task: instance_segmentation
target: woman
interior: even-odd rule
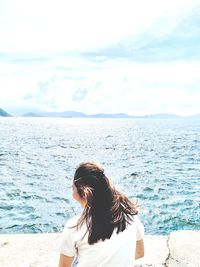
[[[75,217],[69,220],[66,224],[63,233],[60,249],[60,254],[59,267],[71,267],[75,256],[78,258],[78,267],[133,267],[134,260],[144,256],[143,234],[144,235],[143,227],[137,215],[137,208],[128,198],[113,187],[106,176],[102,167],[95,163],[89,162],[81,164],[76,170],[72,187],[74,199],[79,202],[83,209],[81,216]]]

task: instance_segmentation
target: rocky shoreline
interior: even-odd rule
[[[181,231],[172,232],[167,236],[163,236],[145,235],[145,257],[136,261],[135,263],[135,267],[145,267],[149,266],[156,267],[200,267],[200,231],[181,230]],[[59,254],[59,245],[61,234],[59,233],[48,234],[19,234],[9,235],[11,234],[0,235],[0,266],[5,267],[57,267]]]

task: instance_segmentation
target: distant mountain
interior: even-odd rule
[[[39,117],[37,116],[44,117],[57,117],[74,118],[133,118],[133,116],[128,115],[124,113],[110,114],[102,113],[89,115],[81,112],[72,111],[56,112],[47,112],[37,111],[36,113],[34,112],[30,112],[22,116],[29,117]]]
[[[130,115],[123,113],[101,113],[93,114],[89,115],[81,112],[72,111],[54,112],[47,112],[36,110],[29,112],[28,112],[23,115],[25,117],[53,117],[72,118],[119,118],[146,119],[176,119],[191,118],[200,119],[200,114],[198,114],[191,116],[181,116],[173,114],[169,114],[165,113],[146,115],[140,116],[136,116]]]
[[[74,111],[65,111],[63,112],[38,112],[39,115],[45,117],[65,117],[69,118],[74,117],[87,117],[87,115],[83,113]]]
[[[160,114],[154,114],[142,116],[142,118],[151,119],[171,119],[182,118],[184,117],[173,114],[168,114],[162,113]]]
[[[134,116],[131,116],[124,113],[111,114],[99,113],[100,114],[88,115],[88,117],[93,118],[134,118]]]
[[[35,113],[31,112],[24,114],[23,117],[41,117],[41,116]]]
[[[11,115],[7,113],[7,112],[0,108],[0,116],[7,117],[11,117]]]
[[[200,114],[197,114],[190,116],[191,117],[189,118],[200,119]]]

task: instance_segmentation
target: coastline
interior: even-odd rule
[[[59,250],[59,245],[61,237],[61,233],[46,233],[42,234],[0,234],[0,262],[2,267],[58,267]],[[156,267],[179,267],[200,267],[200,231],[180,230],[181,231],[172,232],[167,236],[145,235],[145,257],[136,261],[134,267],[145,267],[149,266]]]

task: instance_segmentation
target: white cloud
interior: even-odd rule
[[[113,113],[124,112],[135,115],[141,115],[150,113],[167,112],[179,114],[188,115],[200,112],[199,104],[200,90],[199,86],[200,82],[199,74],[200,70],[200,62],[196,61],[190,62],[146,63],[138,63],[125,60],[111,60],[95,63],[80,57],[76,59],[66,57],[62,60],[54,61],[53,65],[51,61],[49,61],[39,67],[34,65],[24,67],[17,65],[10,67],[10,75],[0,75],[1,88],[6,90],[2,93],[1,91],[1,101],[5,103],[8,108],[15,107],[29,107],[52,111],[76,110],[91,114],[101,112]],[[8,73],[9,65],[5,64]],[[0,69],[5,69],[3,63]],[[73,66],[72,62],[78,62]]]
[[[74,0],[40,1],[12,0],[0,5],[0,32],[1,38],[0,51],[27,52],[33,52],[67,51],[81,51],[93,49],[114,43],[127,36],[136,35],[147,29],[153,24],[160,25],[160,20],[167,19],[169,23],[167,28],[159,30],[161,35],[165,34],[169,31],[172,31],[179,21],[180,17],[189,9],[194,8],[199,0],[165,1],[154,0],[150,1],[142,0],[141,1],[131,0],[116,1],[112,0],[108,1],[103,0],[99,1],[93,0]]]
[[[132,0],[116,1],[75,0],[41,1],[9,0],[0,5],[0,34],[1,38],[0,49],[2,56],[5,51],[15,53],[15,62],[11,53],[9,57],[4,57],[0,64],[0,107],[11,109],[21,107],[53,111],[76,110],[91,114],[101,112],[113,113],[124,112],[135,115],[163,112],[170,112],[187,115],[200,112],[198,101],[200,94],[199,84],[200,62],[196,60],[151,62],[147,63],[134,61],[129,58],[109,60],[105,57],[87,57],[76,55],[71,51],[89,51],[113,44],[128,36],[138,36],[149,29],[159,38],[165,38],[173,32],[182,20],[187,17],[198,4],[199,0],[167,1],[160,1],[156,0],[148,1],[136,1]],[[148,39],[148,34],[145,34],[144,45]],[[42,58],[37,60],[35,55]]]

